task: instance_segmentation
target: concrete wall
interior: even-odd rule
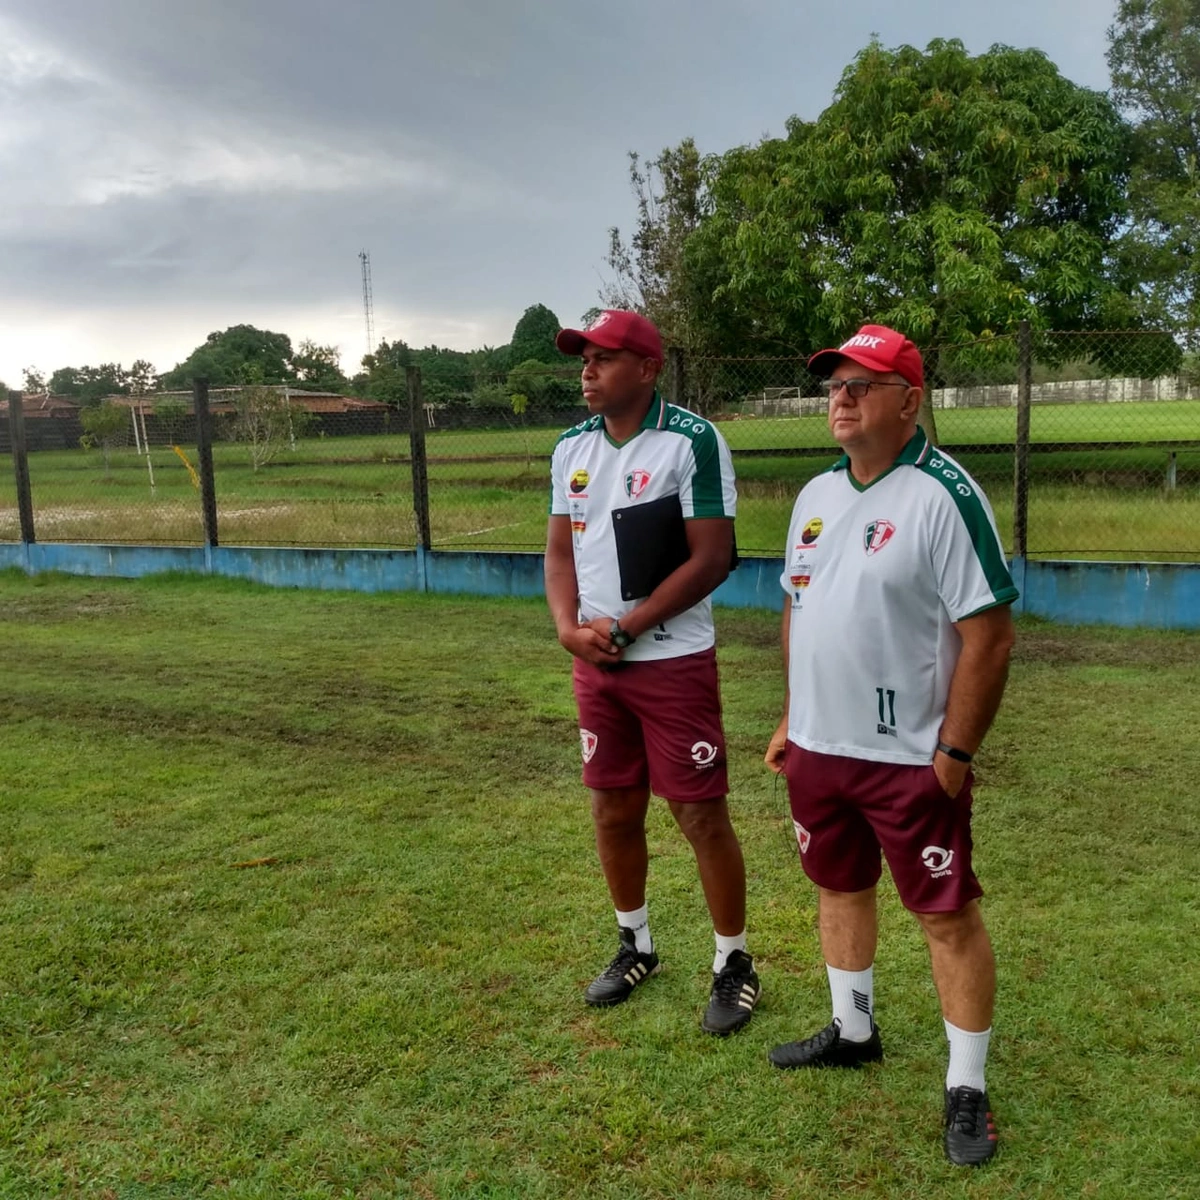
[[[542,595],[542,560],[539,554],[251,547],[171,547],[48,543],[44,544],[0,543],[0,569],[17,568],[32,574],[49,570],[85,576],[136,578],[169,571],[243,578],[272,586],[372,592],[403,591],[534,597]],[[1165,629],[1200,629],[1200,564],[1057,562],[1017,559],[1010,565],[1021,596],[1014,610],[1065,624],[1096,624]],[[716,591],[714,602],[725,607],[779,609],[783,599],[777,580],[783,568],[781,558],[750,558]]]

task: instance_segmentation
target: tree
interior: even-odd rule
[[[234,415],[231,428],[233,439],[250,446],[250,461],[254,471],[273,460],[285,445],[293,446],[296,439],[304,435],[315,421],[312,414],[290,402],[286,388],[258,385],[240,387],[233,395]]]
[[[212,387],[227,387],[246,383],[271,384],[293,383],[296,378],[291,341],[286,334],[260,330],[250,325],[237,325],[220,332],[214,332],[183,361],[161,377],[160,384],[166,390],[189,387],[194,378],[207,378]]]
[[[106,475],[111,471],[110,455],[113,448],[128,443],[131,420],[131,414],[128,408],[106,400],[80,409],[80,421],[84,432],[79,441],[86,450],[100,445],[103,453]]]
[[[48,382],[44,373],[32,367],[25,367],[23,371],[23,388],[26,393],[48,393]]]
[[[510,343],[509,359],[511,363],[518,364],[533,360],[546,363],[561,363],[562,356],[555,346],[555,337],[562,327],[556,315],[548,308],[540,303],[527,308],[515,326]]]
[[[412,351],[401,339],[390,343],[383,339],[374,353],[366,354],[361,361],[363,370],[352,379],[352,386],[356,393],[392,405],[403,410],[407,408],[407,367],[413,364]]]
[[[638,214],[634,230],[627,244],[616,226],[609,231],[610,242],[607,261],[615,276],[600,294],[606,306],[642,312],[657,324],[665,344],[701,349],[705,338],[703,273],[686,256],[686,244],[712,210],[706,170],[695,142],[689,138],[644,164],[636,151],[629,154],[629,174]]]
[[[69,367],[60,368],[53,372],[47,384],[49,391],[54,394],[77,397],[84,405],[92,404],[107,396],[130,394],[132,383],[131,372],[127,371],[118,363],[105,363],[97,367],[85,366],[79,368]],[[139,360],[133,365],[139,373],[142,365],[150,368],[152,378],[154,369],[143,360]]]
[[[1114,24],[1108,31],[1108,56],[1115,102],[1134,120],[1133,148],[1134,160],[1129,189],[1133,223],[1120,245],[1140,312],[1150,323],[1162,323],[1180,332],[1190,348],[1200,347],[1200,0],[1119,0]]]
[[[297,381],[296,386],[305,390],[343,392],[347,387],[347,380],[340,368],[340,355],[336,347],[318,345],[310,339],[304,339],[300,344],[292,358],[292,367]]]
[[[687,241],[685,261],[722,263],[728,278],[716,284],[716,309],[761,345],[805,351],[836,343],[867,319],[895,326],[926,347],[987,340],[1013,331],[1022,318],[1041,328],[1076,329],[1129,323],[1128,305],[1110,250],[1125,212],[1124,187],[1129,165],[1129,129],[1106,95],[1070,83],[1041,51],[998,47],[971,57],[960,42],[936,40],[923,51],[907,46],[889,51],[873,40],[845,70],[831,105],[812,124],[791,118],[786,138],[731,152],[710,170],[713,214]],[[926,364],[931,385],[940,375],[937,357]],[[927,405],[923,425],[935,434]]]

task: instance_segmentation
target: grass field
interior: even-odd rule
[[[1200,547],[1200,402],[1039,406],[1034,413],[1028,551],[1041,556],[1196,558]],[[412,546],[416,538],[407,435],[308,439],[257,472],[250,469],[246,447],[221,442],[215,449],[220,539],[227,544],[302,544],[344,546]],[[448,549],[536,549],[544,544],[550,454],[557,429],[428,431],[427,440],[433,545]],[[154,450],[155,491],[151,493],[146,463],[131,449],[114,451],[108,472],[99,452],[60,451],[31,454],[30,471],[38,537],[42,540],[189,543],[203,540],[198,496],[183,462],[167,446]],[[725,421],[720,425],[734,452],[739,479],[739,544],[745,553],[780,554],[794,493],[837,454],[822,417]],[[939,433],[944,443],[975,447],[961,457],[989,493],[1006,548],[1012,545],[1014,411],[1006,408],[938,412]],[[0,479],[0,539],[19,535],[11,475]],[[1166,491],[1168,450],[1145,442],[1191,440],[1194,445],[1176,452],[1177,488]],[[1086,445],[1086,449],[1036,450],[1047,443]],[[770,454],[828,447],[829,455]]]
[[[1193,1032],[1200,994],[1192,937],[1200,911],[1200,810],[1194,700],[1200,681],[1198,636],[1023,625],[1006,704],[980,756],[975,840],[1001,976],[989,1081],[1004,1140],[997,1161],[979,1173],[958,1173],[943,1162],[937,1121],[945,1043],[919,934],[885,887],[876,989],[887,1060],[861,1073],[782,1074],[768,1067],[765,1049],[825,1023],[829,1004],[814,934],[813,894],[800,873],[784,797],[759,761],[780,704],[776,616],[718,611],[735,821],[747,854],[752,945],[766,992],[752,1026],[725,1042],[698,1032],[713,944],[691,858],[659,804],[650,821],[652,918],[666,969],[628,1005],[606,1012],[585,1008],[579,989],[613,951],[613,920],[592,847],[567,668],[538,602],[271,591],[220,580],[102,581],[0,573],[0,1089],[0,1196],[165,1200],[196,1197],[264,1198],[839,1197],[1194,1197],[1197,1187],[1200,1057]]]

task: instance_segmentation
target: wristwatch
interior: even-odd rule
[[[618,620],[613,620],[610,630],[610,639],[614,645],[622,650],[635,642],[636,638],[621,627]]]
[[[961,763],[969,764],[974,760],[971,754],[940,741],[936,745],[936,750],[950,758]]]

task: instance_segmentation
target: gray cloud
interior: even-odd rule
[[[653,153],[690,135],[711,152],[780,132],[792,112],[811,119],[827,104],[844,66],[876,30],[887,45],[958,35],[976,52],[997,41],[1042,47],[1075,81],[1102,88],[1109,0],[1015,0],[1003,7],[971,0],[948,13],[932,0],[830,6],[813,0],[612,0],[602,11],[576,0],[435,0],[395,4],[377,0],[208,0],[200,5],[179,0],[7,0],[0,22],[0,173],[6,181],[0,212],[0,374],[13,384],[20,367],[147,356],[166,369],[214,328],[245,320],[342,344],[348,366],[362,353],[357,251],[371,249],[379,331],[411,341],[503,342],[526,305],[542,301],[570,321],[595,301],[609,226],[630,221],[625,152]]]

